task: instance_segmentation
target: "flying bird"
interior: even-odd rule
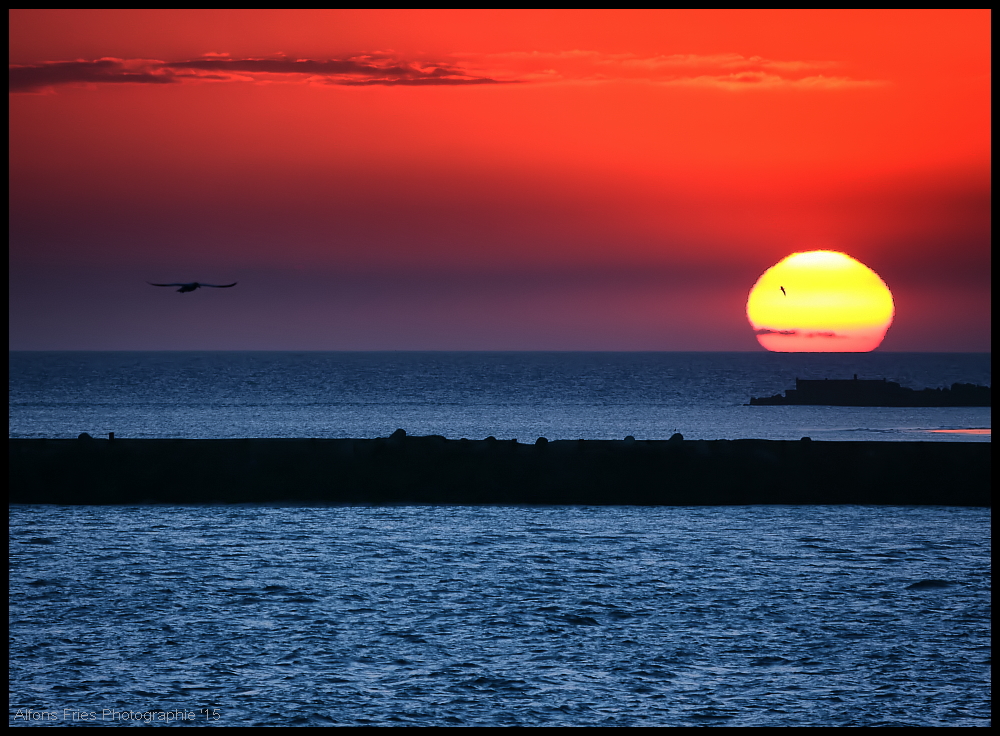
[[[787,296],[787,294],[785,289],[783,286],[779,286],[780,289],[783,294],[783,295]]]
[[[163,284],[148,282],[151,285],[162,287],[168,287],[179,286],[178,293],[182,293],[191,292],[201,287],[228,288],[235,286],[238,282],[234,282],[230,284],[220,285],[196,282],[184,283],[173,283]]]

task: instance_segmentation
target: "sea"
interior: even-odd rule
[[[9,505],[9,724],[13,726],[989,726],[991,722],[991,510],[942,506],[312,506],[198,504],[113,506]],[[915,388],[991,382],[989,354],[533,353],[51,353],[10,353],[10,433],[11,438],[98,436],[213,438],[244,437],[384,437],[396,429],[455,438],[664,439],[677,431],[692,439],[736,438],[956,442],[989,442],[990,410],[745,406],[751,396],[769,396],[794,386],[794,378],[887,378]]]
[[[991,386],[991,353],[878,353],[859,354],[519,352],[10,352],[9,357],[10,438],[71,438],[85,432],[97,437],[114,431],[116,438],[382,438],[401,428],[411,435],[441,435],[448,438],[549,439],[666,439],[678,432],[689,439],[858,440],[891,441],[991,441],[991,408],[886,408],[747,405],[751,397],[773,396],[795,386],[795,378],[886,379],[917,389],[968,383]]]

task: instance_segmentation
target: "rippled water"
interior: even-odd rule
[[[803,435],[830,440],[990,441],[990,433],[969,434],[965,430],[991,428],[990,408],[745,407],[751,396],[770,396],[794,387],[795,378],[887,378],[912,388],[941,387],[960,382],[990,385],[991,354],[599,353],[322,353],[16,352],[10,354],[10,437],[57,437],[114,432],[119,438],[386,437],[399,427],[418,435],[438,434],[449,438],[554,439],[665,439],[678,432],[691,439],[748,439],[799,440]]]
[[[73,708],[108,725],[123,720],[102,712],[181,711],[219,725],[468,725],[983,726],[990,719],[990,510],[941,507],[328,507],[73,507],[17,506],[10,508],[10,724],[26,709],[59,715],[48,723],[65,726]]]

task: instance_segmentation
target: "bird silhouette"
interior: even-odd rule
[[[184,283],[171,283],[163,284],[148,282],[148,284],[161,287],[168,287],[179,286],[178,293],[182,293],[191,292],[202,287],[227,288],[235,286],[238,282],[234,282],[230,284],[220,285],[196,282]]]
[[[785,289],[783,286],[779,286],[780,289],[783,294],[783,295],[787,296],[787,294]]]

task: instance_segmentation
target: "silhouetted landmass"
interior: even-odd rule
[[[539,441],[529,445],[510,440],[448,440],[440,436],[411,437],[399,430],[390,438],[373,439],[109,440],[88,437],[75,440],[9,439],[10,503],[85,504],[194,503],[390,504],[400,503],[473,504],[690,505],[795,504],[910,504],[990,506],[990,443],[760,441],[756,440],[685,441],[679,434],[666,441],[616,440]]]
[[[949,388],[929,388],[914,390],[886,380],[859,380],[856,374],[852,380],[805,380],[796,378],[796,388],[787,390],[784,396],[780,395],[764,398],[751,398],[749,405],[816,405],[882,407],[991,407],[991,387],[956,382]]]

